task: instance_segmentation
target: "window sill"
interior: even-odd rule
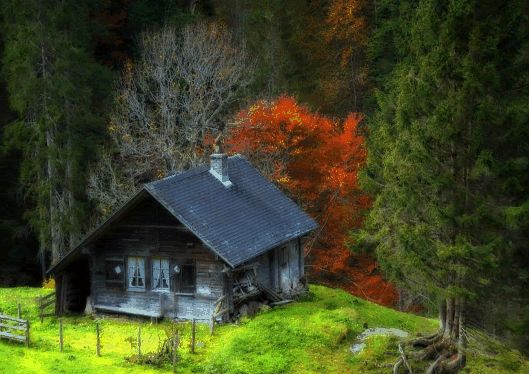
[[[136,292],[146,292],[146,289],[134,289],[128,288],[127,291]]]
[[[178,296],[195,296],[195,293],[182,293],[176,292],[175,294]]]

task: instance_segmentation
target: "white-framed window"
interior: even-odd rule
[[[145,259],[142,257],[128,257],[128,289],[145,289]]]
[[[152,258],[152,290],[169,290],[169,258]]]

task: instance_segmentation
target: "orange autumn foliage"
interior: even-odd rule
[[[325,42],[329,45],[334,42],[338,45],[334,46],[340,51],[341,59],[341,66],[345,69],[355,48],[363,47],[366,43],[366,23],[364,18],[360,13],[363,3],[357,0],[333,0],[330,5],[322,34],[325,38]]]
[[[291,97],[283,96],[272,102],[259,101],[246,110],[240,111],[236,117],[235,126],[224,138],[224,147],[227,153],[241,153],[272,181],[294,200],[320,224],[306,248],[307,263],[311,265],[310,277],[318,282],[345,289],[353,294],[390,307],[397,300],[397,294],[391,284],[384,281],[380,275],[374,275],[377,265],[370,256],[352,254],[346,247],[344,241],[350,229],[361,224],[360,211],[369,207],[371,199],[358,190],[357,171],[366,162],[366,152],[363,139],[356,130],[362,116],[353,112],[342,122],[314,113]],[[211,144],[213,136],[209,136],[206,143]]]
[[[361,0],[320,0],[308,2],[306,11],[300,15],[302,31],[295,38],[306,53],[315,67],[312,73],[316,77],[317,87],[312,94],[317,105],[325,111],[344,115],[345,111],[362,107],[370,89],[368,79],[368,65],[366,56],[367,38],[369,34],[367,17],[370,13],[370,5]]]

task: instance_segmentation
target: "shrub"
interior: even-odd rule
[[[43,289],[48,289],[55,290],[55,282],[53,278],[45,278],[43,282]]]

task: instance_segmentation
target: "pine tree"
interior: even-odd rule
[[[399,48],[406,48],[389,76],[381,79],[387,85],[377,95],[379,110],[369,123],[368,166],[364,174],[363,185],[377,196],[366,223],[366,231],[353,236],[375,250],[382,267],[399,285],[428,292],[437,299],[442,327],[436,335],[414,343],[424,345],[439,343],[446,348],[430,367],[430,372],[444,364],[447,371],[457,371],[466,363],[468,305],[482,305],[487,293],[509,263],[515,252],[520,250],[520,243],[512,244],[513,239],[520,237],[520,231],[513,227],[514,216],[526,224],[527,181],[528,159],[527,123],[529,115],[526,103],[528,98],[527,13],[523,13],[522,2],[425,0],[420,2],[407,22],[408,13],[396,21],[406,32]],[[454,349],[452,343],[457,340],[457,357],[450,361],[442,356]],[[422,358],[432,359],[425,353]]]
[[[20,149],[23,154],[20,178],[27,188],[27,198],[32,204],[26,215],[31,225],[38,231],[41,251],[52,249],[52,260],[56,260],[76,243],[88,217],[87,202],[84,190],[86,182],[86,167],[94,153],[94,146],[100,142],[101,124],[101,109],[110,90],[111,72],[92,60],[89,49],[93,46],[87,30],[89,2],[65,1],[2,1],[2,24],[6,46],[3,58],[3,74],[7,82],[11,107],[18,112],[19,119],[6,128],[5,135],[6,146]]]

